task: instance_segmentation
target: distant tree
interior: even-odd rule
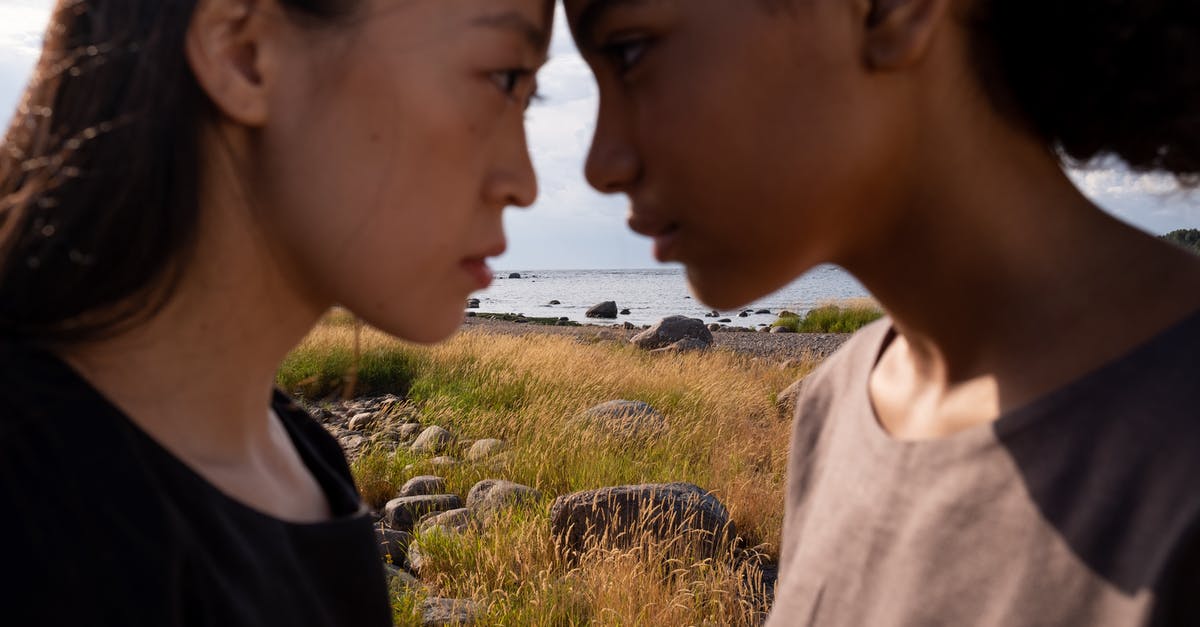
[[[1163,236],[1162,239],[1172,242],[1196,253],[1200,255],[1200,230],[1196,229],[1185,229],[1183,230],[1177,230]]]

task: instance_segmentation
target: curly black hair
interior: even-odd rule
[[[1195,0],[978,0],[969,20],[973,49],[987,94],[1001,110],[1025,122],[1050,145],[1056,147],[1066,162],[1083,163],[1109,155],[1120,157],[1135,171],[1157,170],[1173,173],[1182,184],[1200,185],[1200,3]]]

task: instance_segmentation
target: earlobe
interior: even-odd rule
[[[194,11],[186,36],[185,51],[190,66],[199,84],[217,109],[232,121],[247,126],[261,126],[266,122],[268,97],[262,71],[262,12],[259,0],[201,0]]]
[[[866,36],[864,41],[866,62],[871,69],[884,71],[901,69],[918,63],[926,54],[934,35],[947,15],[949,0],[873,0],[865,21]]]

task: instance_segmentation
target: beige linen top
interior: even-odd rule
[[[886,318],[862,331],[805,381],[798,399],[790,457],[780,576],[770,625],[897,626],[972,625],[1200,625],[1200,312],[1118,360],[998,421],[934,441],[904,442],[892,438],[879,424],[868,394],[868,376],[895,332]]]

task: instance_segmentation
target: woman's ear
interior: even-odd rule
[[[200,0],[195,9],[187,31],[185,47],[188,62],[199,84],[220,112],[232,121],[250,127],[262,126],[266,123],[269,99],[264,78],[263,38],[266,32],[264,25],[264,5],[271,0]]]
[[[946,17],[951,0],[872,0],[870,11],[866,18],[865,56],[870,69],[885,71],[902,69],[916,64],[924,58],[936,31]]]

